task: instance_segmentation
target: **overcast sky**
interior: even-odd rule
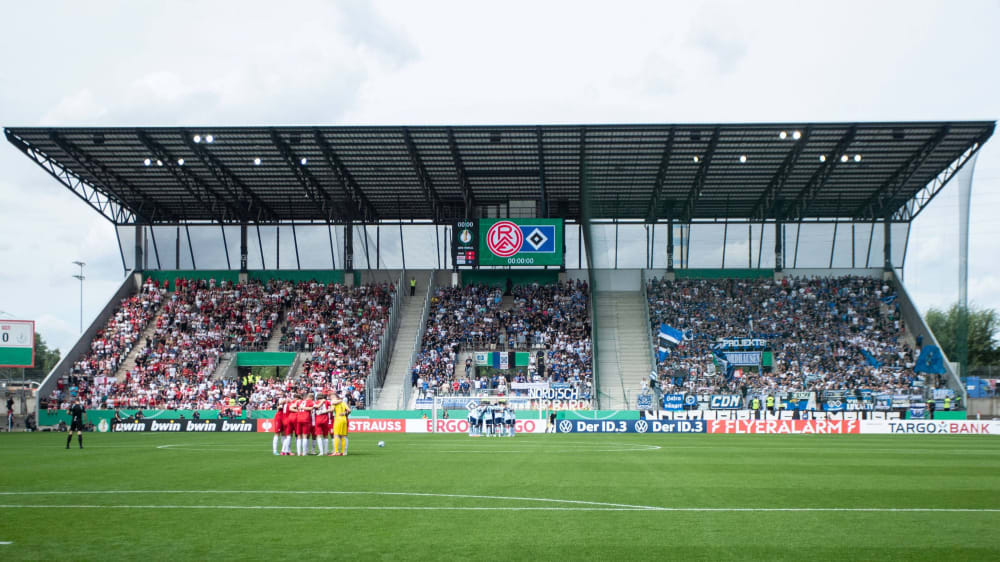
[[[0,7],[6,43],[0,57],[0,125],[44,125],[465,124],[832,121],[997,119],[1000,115],[1000,1],[903,2],[544,2],[185,2],[4,2]],[[78,335],[78,287],[72,260],[87,261],[83,322],[88,323],[124,278],[112,226],[5,141],[0,150],[0,316],[31,319],[50,342],[66,351]],[[907,285],[922,310],[949,305],[957,295],[957,185],[950,185],[914,223],[905,273]],[[995,138],[981,152],[974,181],[970,263],[970,299],[983,306],[1000,307],[1000,139]]]

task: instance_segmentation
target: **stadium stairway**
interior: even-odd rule
[[[123,380],[124,373],[131,371],[135,367],[137,358],[142,349],[146,348],[146,339],[152,337],[156,327],[156,320],[159,315],[160,310],[157,310],[137,339],[116,372],[119,381]],[[169,293],[163,297],[165,303],[172,293]]]
[[[404,407],[401,403],[404,385],[409,383],[411,368],[410,362],[415,350],[417,333],[419,333],[423,310],[424,300],[420,294],[410,298],[408,292],[404,292],[398,331],[387,371],[386,378],[376,404],[376,409],[385,410],[391,410],[400,409]]]
[[[286,319],[282,317],[277,324],[273,326],[270,338],[265,349],[266,352],[278,352],[282,334],[282,329],[287,323]]]
[[[595,292],[595,314],[598,318],[599,331],[597,335],[599,352],[598,361],[601,408],[606,409],[628,409],[629,393],[635,393],[652,369],[649,348],[649,330],[647,306],[640,291],[628,292]]]

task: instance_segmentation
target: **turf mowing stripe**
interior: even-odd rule
[[[652,511],[648,508],[580,507],[530,507],[498,506],[249,506],[227,505],[210,506],[204,505],[21,505],[3,504],[0,508],[30,508],[91,509],[191,509],[250,510],[404,510],[422,511],[445,510],[474,511]]]
[[[998,513],[1000,509],[944,508],[713,508],[691,507],[618,508],[614,507],[526,507],[504,506],[283,506],[191,505],[41,505],[0,504],[0,508],[54,509],[208,509],[231,510],[388,510],[419,511],[447,510],[470,511],[620,511],[701,512],[868,512],[891,513]]]

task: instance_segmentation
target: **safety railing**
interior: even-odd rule
[[[589,277],[590,285],[589,289],[588,310],[591,322],[591,347],[592,351],[591,358],[591,371],[593,375],[593,385],[595,401],[598,409],[604,404],[609,404],[612,398],[601,391],[599,367],[599,352],[598,337],[599,331],[598,320],[595,307],[596,289],[594,282],[594,274],[589,269]]]
[[[652,328],[650,322],[650,308],[647,287],[646,270],[641,270],[641,294],[644,305],[643,308],[645,312],[645,321],[647,328],[646,332],[648,337],[648,343],[650,356],[651,360],[650,364],[653,370],[658,372],[658,366],[657,347],[652,334]]]
[[[392,296],[392,303],[390,308],[388,324],[380,339],[379,349],[373,362],[371,370],[367,380],[365,397],[366,407],[370,409],[374,408],[384,383],[399,324],[403,276],[401,271],[399,277],[394,284],[395,290]]]
[[[408,371],[404,379],[397,404],[397,409],[408,409],[412,395],[412,380],[410,372],[415,364],[418,356],[421,350],[421,343],[425,332],[431,301],[435,288],[435,272],[431,271],[429,275],[419,326],[416,334],[408,364]]]

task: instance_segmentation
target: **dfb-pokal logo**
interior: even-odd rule
[[[510,221],[501,221],[492,225],[487,233],[487,245],[490,251],[499,257],[509,257],[518,253],[521,249],[524,241],[524,237],[520,228],[514,223]]]
[[[559,431],[564,433],[572,431],[572,422],[568,420],[562,420],[559,424]]]
[[[634,428],[637,433],[645,433],[648,429],[648,425],[646,421],[640,420],[635,423]]]

